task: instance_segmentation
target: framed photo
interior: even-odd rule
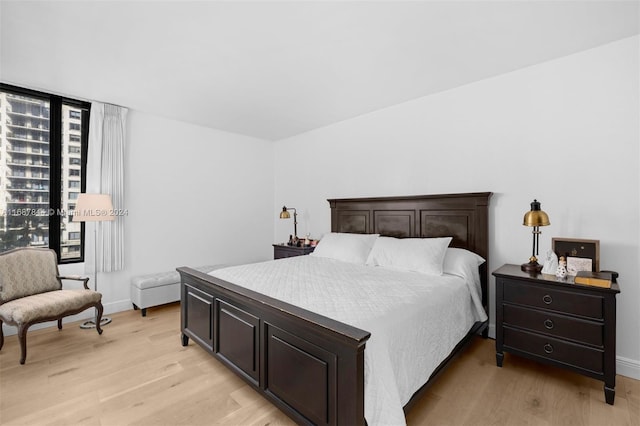
[[[577,275],[578,271],[593,271],[593,260],[589,258],[573,257],[570,256],[566,258],[567,265],[566,263],[567,274],[573,276]]]
[[[599,272],[599,240],[559,238],[554,237],[552,240],[552,249],[558,257],[564,256],[567,262],[567,269],[569,274],[574,275],[579,271],[588,270],[594,272]],[[573,273],[570,271],[573,267]]]

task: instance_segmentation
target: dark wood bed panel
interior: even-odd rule
[[[369,333],[186,267],[177,268],[181,275],[181,319],[182,343],[185,347],[191,338],[300,424],[334,424],[355,425],[364,424],[364,352]],[[453,236],[452,245],[473,250],[488,260],[488,206],[491,193],[460,194],[329,200],[331,208],[331,230],[335,232],[377,233],[383,235],[401,237],[424,237]],[[474,326],[452,353],[433,373],[428,383],[438,374],[473,335],[486,329],[486,322]],[[488,275],[486,264],[481,269],[483,300],[486,309]],[[405,409],[416,400],[415,395]]]
[[[478,254],[487,260],[481,267],[483,303],[487,311],[487,295],[489,250],[488,217],[489,200],[492,192],[476,193],[395,197],[348,199],[330,199],[331,213],[331,232],[368,233],[377,233],[381,235],[401,238],[410,237],[453,237],[450,246],[468,249]]]

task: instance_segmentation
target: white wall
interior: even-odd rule
[[[111,281],[100,288],[106,292],[107,303],[129,302],[129,277],[133,275],[171,270],[179,266],[197,266],[215,263],[236,263],[270,259],[272,255],[273,215],[273,145],[263,140],[228,133],[132,111],[129,116],[129,131],[126,150],[126,207],[129,212],[126,222],[126,272],[106,275],[102,282]]]
[[[299,236],[309,231],[315,238],[330,230],[330,211],[326,198],[491,191],[490,224],[492,234],[489,269],[494,270],[504,263],[525,263],[531,253],[531,229],[522,226],[522,217],[536,197],[551,218],[551,225],[542,229],[541,258],[550,247],[552,237],[600,239],[601,268],[619,271],[622,292],[618,297],[618,334],[617,349],[619,373],[640,378],[640,273],[639,258],[640,212],[639,95],[638,36],[591,50],[402,104],[278,142],[275,157],[275,205],[287,204],[300,208]],[[291,233],[290,224],[275,220],[275,240],[282,240]],[[291,164],[305,165],[306,173],[291,173]],[[491,305],[491,324],[494,325],[494,309]]]
[[[277,211],[273,203],[273,144],[262,140],[210,129],[130,110],[128,118],[128,131],[125,156],[125,206],[127,210],[125,238],[125,270],[114,273],[99,273],[98,290],[103,293],[103,304],[107,314],[132,308],[130,300],[130,277],[140,274],[173,270],[179,266],[198,266],[216,263],[239,263],[271,259],[272,255],[273,218]],[[84,274],[84,264],[72,264],[59,267],[63,274]],[[67,318],[65,322],[92,317],[92,310]],[[6,334],[15,334],[16,328],[3,326]],[[72,282],[65,282],[65,288],[78,287]],[[45,323],[39,327],[50,326],[55,323]]]

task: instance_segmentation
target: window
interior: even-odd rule
[[[0,146],[6,147],[7,155],[0,158],[0,251],[26,246],[49,247],[56,251],[60,263],[83,261],[84,228],[82,223],[72,222],[70,212],[75,205],[78,194],[84,190],[90,103],[0,83],[0,101],[3,111],[0,124],[5,131],[0,134]],[[18,148],[13,153],[10,147]]]
[[[72,222],[73,218],[73,210],[75,210],[76,205],[74,204],[68,204],[68,209],[66,213],[67,213],[68,217],[68,222]]]

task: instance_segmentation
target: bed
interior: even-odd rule
[[[342,316],[329,317],[279,298],[271,297],[254,290],[246,282],[239,286],[239,279],[228,280],[220,277],[238,277],[222,270],[217,276],[208,275],[187,267],[177,268],[181,276],[181,318],[182,344],[186,346],[191,339],[214,356],[300,424],[375,424],[385,422],[369,415],[365,421],[365,380],[371,381],[371,375],[366,376],[365,347],[372,336],[370,331],[336,319]],[[478,254],[488,261],[488,207],[491,193],[468,193],[460,194],[348,199],[331,199],[331,232],[357,234],[376,234],[393,237],[452,237],[451,247],[463,248]],[[473,335],[480,333],[486,336],[487,320],[472,322],[460,339],[408,401],[401,401],[407,410],[424,389],[460,350]],[[479,267],[481,303],[487,310],[487,261]],[[284,259],[295,264],[309,263],[316,265],[319,260]],[[388,313],[388,322],[392,322],[406,313],[400,311]],[[375,335],[370,341],[370,354],[378,342]]]

